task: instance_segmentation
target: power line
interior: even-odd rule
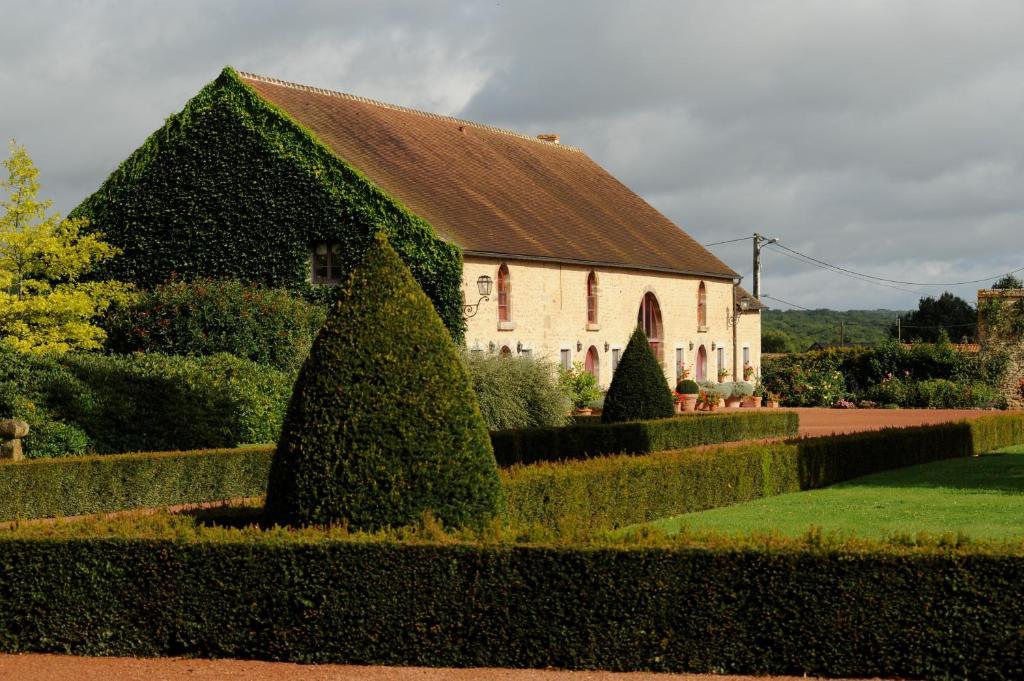
[[[734,239],[704,244],[702,246],[708,247],[748,240],[754,238],[751,236]]]
[[[805,256],[791,249],[779,250],[772,249],[777,253],[795,260],[804,264],[835,273],[858,281],[905,292],[919,294],[919,291],[874,280],[846,270],[829,265],[827,263],[819,264],[821,262]]]
[[[915,286],[936,286],[949,287],[979,283],[996,279],[1019,272],[1024,271],[1024,266],[1014,270],[974,280],[955,282],[919,282],[895,280],[862,273],[828,263],[777,243],[774,246],[831,269],[851,274],[860,277],[888,283]]]

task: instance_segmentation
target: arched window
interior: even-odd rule
[[[498,307],[498,318],[499,322],[507,322],[511,321],[511,316],[510,299],[511,295],[509,271],[507,265],[503,263],[499,268],[497,279]]]
[[[586,286],[587,292],[587,324],[598,324],[598,310],[596,274],[592,271],[588,274]]]
[[[706,329],[707,325],[707,300],[705,283],[701,281],[698,288],[697,309],[697,315],[698,327],[702,330]]]
[[[707,352],[704,346],[701,345],[698,350],[696,362],[696,381],[703,381],[707,380]]]
[[[650,346],[659,362],[663,362],[663,351],[662,318],[658,301],[653,293],[649,292],[644,295],[638,314],[637,323],[643,330],[648,338]]]
[[[585,360],[585,370],[592,375],[599,384],[600,381],[600,375],[599,377],[600,368],[598,351],[595,346],[591,346],[588,351]]]

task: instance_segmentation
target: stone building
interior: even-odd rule
[[[448,323],[471,350],[543,356],[567,366],[580,361],[607,386],[634,326],[643,325],[671,383],[680,378],[682,366],[696,379],[742,378],[744,363],[760,370],[760,303],[738,286],[740,276],[577,148],[561,144],[557,135],[532,136],[322,89],[226,70],[131,158],[78,210],[100,224],[124,251],[122,271],[157,281],[169,271],[254,279],[277,285],[327,287],[342,280],[361,232],[343,231],[360,222],[398,234],[396,247]],[[441,284],[435,260],[408,260],[431,251],[432,241],[461,250],[464,327]],[[479,285],[490,281],[490,296],[481,296]],[[330,162],[342,163],[344,172],[333,173]]]

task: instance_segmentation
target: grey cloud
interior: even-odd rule
[[[793,248],[856,270],[894,279],[957,281],[1014,269],[1022,263],[1024,135],[1017,132],[1024,113],[1024,44],[1019,39],[1024,7],[1017,2],[639,2],[518,0],[514,2],[288,2],[227,0],[186,2],[4,3],[0,37],[0,135],[25,143],[43,171],[44,188],[65,212],[96,187],[110,170],[225,65],[536,133],[554,131],[586,152],[699,240],[707,243],[760,231],[780,236]],[[777,254],[765,254],[765,291],[807,307],[914,307],[918,295],[941,293],[941,287],[896,291],[824,273]],[[749,274],[749,242],[714,248],[736,270]],[[975,286],[961,286],[954,291],[972,300]]]

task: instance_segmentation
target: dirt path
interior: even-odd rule
[[[799,433],[804,436],[821,436],[881,429],[887,427],[899,427],[934,424],[965,419],[973,419],[1002,412],[986,410],[872,409],[849,409],[798,408],[787,410],[797,412],[800,420]]]
[[[750,677],[682,674],[622,673],[591,671],[514,670],[489,668],[453,669],[402,667],[328,665],[309,665],[231,660],[208,660],[173,658],[99,658],[33,654],[29,655],[0,655],[0,681],[271,681],[564,681],[736,681],[757,679],[761,681],[796,681],[799,677]]]

